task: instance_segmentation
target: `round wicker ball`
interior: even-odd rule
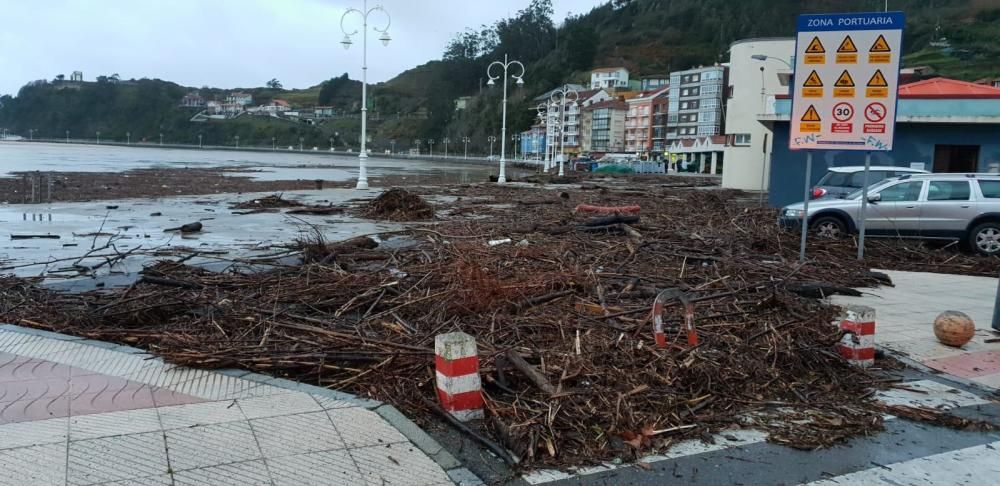
[[[967,314],[957,311],[945,311],[938,316],[934,322],[934,331],[935,335],[940,342],[946,345],[956,347],[961,347],[970,341],[974,334],[975,330],[975,326],[973,321]]]

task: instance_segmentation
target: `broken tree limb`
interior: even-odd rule
[[[508,349],[504,355],[510,364],[528,378],[537,387],[544,392],[550,395],[554,394],[556,391],[555,387],[550,383],[546,377],[542,374],[533,366],[526,361],[516,352],[512,349]]]

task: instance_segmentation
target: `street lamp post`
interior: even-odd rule
[[[464,146],[464,159],[468,159],[468,145],[470,141],[470,137],[463,137],[462,142],[463,140]]]
[[[429,157],[433,157],[433,146],[435,142],[435,140],[434,139],[430,139],[428,140],[429,150]]]
[[[130,145],[131,132],[126,132],[126,144],[127,146]]]
[[[274,136],[272,136],[272,151],[276,151],[276,137]]]
[[[557,131],[559,138],[559,176],[564,176],[565,146],[565,140],[563,140],[565,125],[563,121],[566,111],[566,107],[568,103],[576,103],[580,97],[576,90],[564,85],[564,87],[553,92],[550,98],[552,102],[551,107],[557,110],[558,116],[558,124]]]
[[[520,134],[515,134],[511,136],[512,145],[514,150],[513,149],[514,154],[513,159],[515,161],[517,160],[517,156],[518,146],[521,139],[521,138]]]
[[[69,143],[70,141],[69,137],[70,135],[70,131],[68,130],[65,131],[66,139],[66,143]]]
[[[489,156],[491,160],[493,156],[493,144],[497,141],[497,137],[491,135],[491,136],[488,137],[488,141],[490,144],[490,154]],[[501,170],[503,170],[503,165],[501,165]]]
[[[386,21],[384,29],[372,25],[373,30],[380,33],[379,39],[386,47],[391,39],[388,33],[391,22],[391,18],[386,10],[380,4],[368,10],[367,0],[363,1],[363,10],[349,9],[344,13],[341,19],[341,28],[345,35],[341,43],[347,50],[352,43],[351,37],[359,31],[348,32],[344,26],[344,21],[350,14],[354,13],[360,16],[363,24],[362,31],[362,44],[363,58],[362,69],[363,73],[362,80],[361,152],[359,156],[359,174],[356,189],[361,190],[367,190],[368,186],[366,165],[368,156],[366,147],[367,135],[367,46],[368,22],[369,15],[376,11],[380,12],[385,15]]]
[[[241,136],[237,135],[235,137],[234,135],[235,141],[235,148],[238,149],[239,149],[239,145],[240,137]]]
[[[33,141],[33,134],[35,130],[31,129],[29,129],[29,141]]]
[[[511,66],[516,66],[520,68],[520,74],[513,74],[509,76],[515,79],[518,86],[524,85],[523,78],[525,71],[524,65],[518,61],[509,61],[506,53],[503,62],[495,61],[488,66],[487,73],[489,80],[487,84],[491,86],[495,84],[495,80],[502,76],[492,76],[491,70],[495,65],[503,69],[502,77],[504,78],[503,89],[502,122],[501,142],[500,170],[498,178],[498,184],[506,184],[505,163],[506,116],[507,110],[507,99],[508,71]]]
[[[330,149],[331,152],[335,151],[334,150],[334,137],[329,137]]]
[[[203,136],[200,132],[198,136],[199,142],[199,148],[203,148],[202,139],[203,141]]]
[[[299,149],[301,151],[303,151],[304,137],[299,137],[300,146]]]
[[[102,132],[98,131],[96,132],[97,144],[98,145],[100,145],[100,137],[101,133]]]
[[[421,154],[422,139],[415,139],[414,142],[414,146],[415,144],[418,150],[417,156],[420,156]]]
[[[450,138],[445,137],[447,138],[444,138],[442,142],[443,142],[445,148],[444,151],[444,158],[447,159],[448,157],[448,147],[450,143]]]
[[[159,145],[162,146],[163,144],[163,133],[160,133],[159,136],[159,141],[160,139]]]
[[[390,153],[391,155],[395,155],[395,148],[396,140],[394,139],[392,139],[389,141],[390,145]]]
[[[548,110],[548,104],[544,102],[539,104],[536,108],[541,125],[545,128],[546,139],[545,140],[544,154],[541,156],[545,173],[550,169],[549,158],[549,147],[551,143],[551,137],[549,137]],[[536,144],[538,139],[537,133],[535,136]],[[536,154],[538,148],[536,145]]]

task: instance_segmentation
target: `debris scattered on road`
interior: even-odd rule
[[[374,219],[396,221],[413,221],[433,219],[435,209],[420,196],[404,189],[398,188],[392,188],[375,198],[363,212],[364,216]]]
[[[193,222],[195,223],[190,223],[177,227],[165,229],[164,232],[178,231],[181,233],[193,233],[202,231],[204,225],[200,222]]]

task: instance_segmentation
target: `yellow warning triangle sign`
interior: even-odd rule
[[[867,85],[869,87],[888,87],[888,83],[881,70],[877,70],[868,82]]]
[[[808,76],[803,85],[805,87],[822,87],[823,83],[816,70],[813,70],[809,76]]]
[[[835,87],[854,87],[855,83],[853,79],[847,70],[844,70],[840,76],[835,83]]]
[[[814,106],[815,105],[810,105],[809,107],[801,119],[801,121],[806,122],[817,122],[822,121],[817,111]]]
[[[837,51],[839,53],[856,53],[857,49],[851,37],[847,35],[840,45]]]
[[[884,36],[880,34],[870,49],[870,52],[891,52],[891,49],[887,41]]]
[[[826,52],[824,47],[818,37],[814,37],[814,39],[810,42],[805,51],[805,53],[810,54],[817,54]]]

